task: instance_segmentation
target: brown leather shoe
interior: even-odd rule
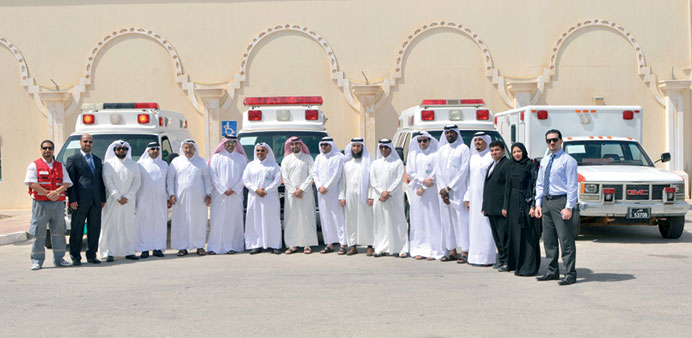
[[[351,246],[347,253],[345,254],[348,255],[354,255],[358,253],[356,246]]]
[[[370,247],[368,247],[366,251],[366,255],[369,256],[373,256],[374,254],[374,248]]]

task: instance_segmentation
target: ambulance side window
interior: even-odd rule
[[[511,125],[511,142],[512,144],[516,143],[516,125]]]
[[[162,138],[161,149],[161,155],[163,160],[169,162],[169,157],[172,153],[172,148],[169,140],[166,136]]]

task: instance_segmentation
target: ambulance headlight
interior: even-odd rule
[[[457,109],[455,109],[449,111],[449,120],[455,121],[459,121],[462,120],[462,111]]]
[[[599,185],[597,184],[585,184],[584,187],[584,193],[591,194],[593,194],[598,193],[599,189]]]
[[[277,110],[276,113],[276,117],[278,121],[289,121],[291,116],[291,114],[289,110]]]

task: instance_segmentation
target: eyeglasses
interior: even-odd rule
[[[384,150],[385,149],[389,149],[389,147],[387,146],[380,146],[379,149]]]
[[[549,138],[551,139],[546,139],[546,143],[548,144],[552,143],[556,143],[561,139],[557,138]]]
[[[46,150],[53,150],[54,148],[55,147],[47,146],[43,146],[45,147],[41,147],[41,149]]]
[[[159,148],[150,148],[150,151],[158,151],[161,149]]]
[[[419,138],[418,141],[418,143],[425,143],[429,142],[429,139],[427,138]]]
[[[126,147],[117,147],[113,150],[118,151],[127,151],[130,149]]]

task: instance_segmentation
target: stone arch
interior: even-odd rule
[[[339,70],[338,63],[334,51],[326,40],[319,34],[313,30],[307,27],[295,24],[284,24],[277,25],[267,28],[256,35],[250,42],[243,53],[241,57],[239,69],[232,80],[228,81],[226,85],[228,89],[229,96],[221,108],[222,111],[229,107],[235,96],[235,92],[241,87],[246,78],[249,58],[261,41],[271,35],[287,31],[297,32],[313,40],[320,45],[329,60],[330,74],[331,78],[340,89],[351,106],[357,109],[357,104],[351,95],[349,87],[350,87],[349,80],[345,78],[343,72]]]
[[[43,103],[42,103],[38,94],[40,90],[39,86],[36,83],[35,79],[30,76],[28,66],[24,57],[19,48],[7,38],[0,36],[0,44],[6,47],[13,55],[17,61],[19,70],[21,77],[21,81],[22,85],[34,101],[34,102],[42,113],[47,116],[50,114],[48,110]]]
[[[547,68],[545,68],[542,75],[538,77],[538,90],[532,99],[532,103],[536,103],[544,91],[545,84],[550,82],[556,71],[558,57],[563,48],[566,41],[576,32],[586,28],[593,28],[606,29],[614,32],[625,39],[633,48],[638,67],[637,72],[640,78],[648,88],[659,104],[664,105],[664,98],[657,85],[657,76],[647,64],[641,46],[630,32],[622,26],[612,21],[597,18],[581,21],[573,25],[560,35],[556,41],[551,52]]]
[[[181,59],[175,48],[170,41],[157,32],[141,27],[128,27],[112,31],[104,36],[91,51],[86,64],[83,70],[84,72],[73,89],[74,100],[66,111],[69,114],[76,111],[78,105],[81,100],[81,95],[88,90],[93,74],[94,62],[105,46],[115,40],[121,37],[131,35],[143,36],[154,41],[160,45],[168,52],[171,62],[176,70],[176,80],[187,95],[189,99],[198,112],[202,109],[194,93],[194,84],[190,81],[188,76],[184,72]]]
[[[398,51],[394,69],[390,73],[388,78],[384,82],[384,91],[385,95],[389,95],[391,88],[396,86],[398,81],[401,77],[406,54],[413,41],[420,37],[423,34],[432,30],[441,29],[446,29],[458,32],[473,40],[480,50],[483,55],[486,75],[498,91],[502,98],[508,106],[512,106],[512,101],[506,91],[503,77],[499,75],[499,71],[495,66],[488,46],[478,33],[462,24],[442,20],[423,25],[415,29],[404,41]]]

